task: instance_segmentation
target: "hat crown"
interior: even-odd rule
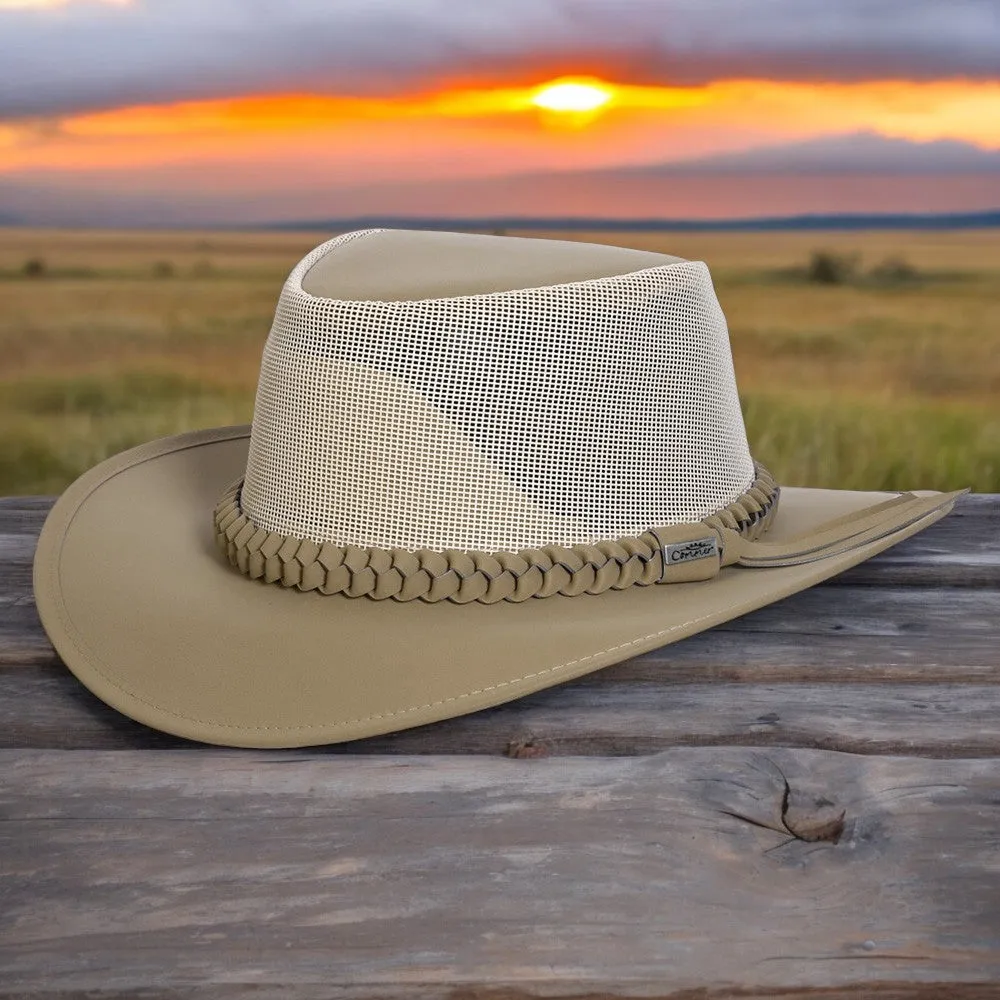
[[[246,514],[267,530],[339,545],[395,549],[506,551],[586,543],[638,534],[654,526],[697,521],[731,504],[751,485],[754,474],[735,382],[726,324],[705,263],[620,248],[502,237],[367,230],[343,235],[316,248],[293,270],[284,286],[262,360],[242,502]]]

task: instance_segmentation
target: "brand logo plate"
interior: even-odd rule
[[[718,556],[718,550],[717,537],[713,535],[704,538],[669,544],[665,545],[665,559],[666,565],[675,565]]]

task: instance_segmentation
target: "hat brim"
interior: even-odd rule
[[[157,729],[202,742],[241,747],[296,747],[341,742],[421,725],[503,703],[686,637],[807,588],[876,554],[945,515],[951,504],[894,533],[847,552],[801,565],[767,569],[728,567],[714,580],[491,605],[384,601],[302,592],[245,578],[224,561],[213,540],[212,510],[224,487],[245,472],[249,430],[246,426],[195,432],[155,441],[106,460],[71,485],[54,506],[41,533],[34,566],[35,597],[45,630],[68,668],[98,697],[127,716]],[[780,540],[880,500],[887,494],[785,487],[768,539]]]

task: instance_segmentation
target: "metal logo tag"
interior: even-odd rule
[[[668,544],[664,547],[665,559],[665,565],[672,565],[715,557],[718,553],[717,537],[713,535],[705,538],[683,542]]]

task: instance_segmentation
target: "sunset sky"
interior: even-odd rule
[[[163,224],[341,218],[364,214],[569,216],[707,218],[848,211],[967,211],[1000,207],[1000,2],[994,0],[333,0],[0,0],[0,221]]]

